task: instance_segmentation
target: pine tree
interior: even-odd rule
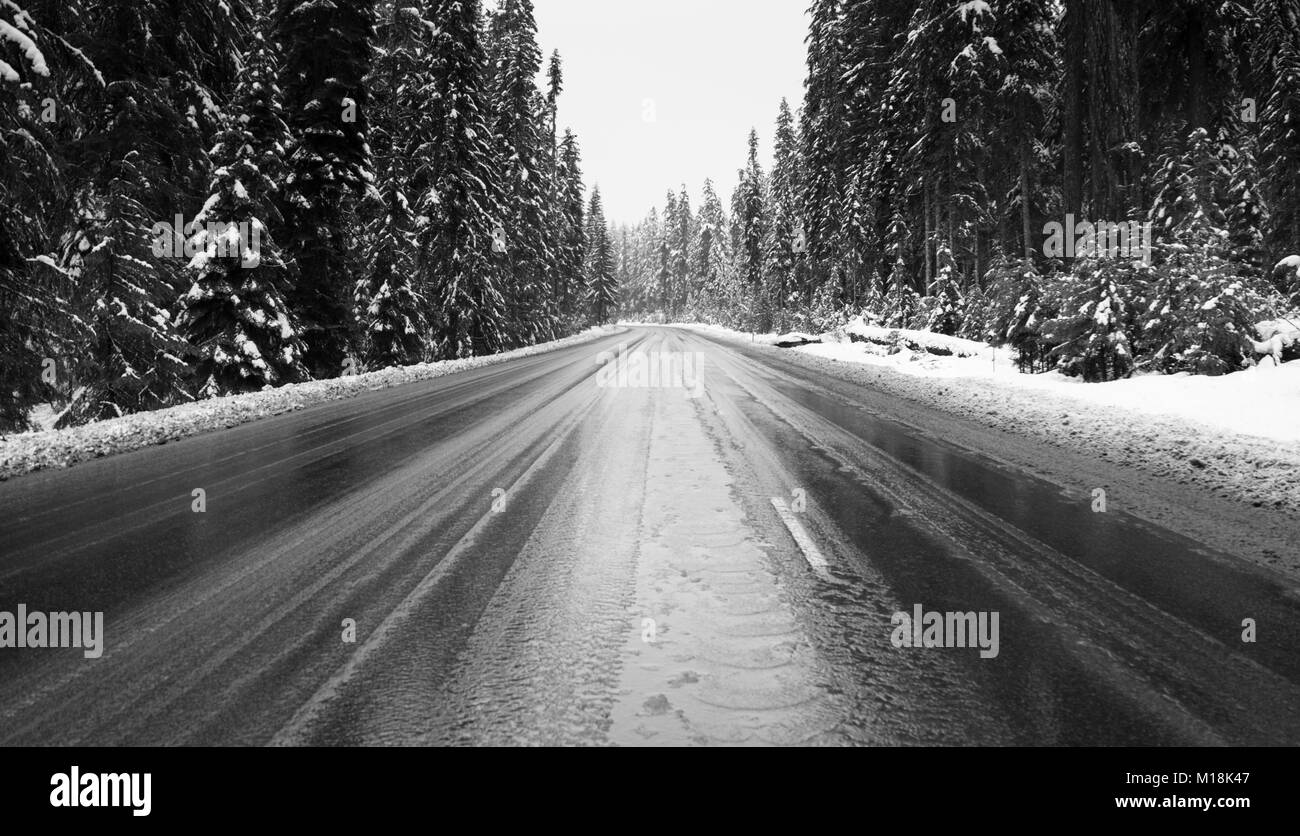
[[[1001,188],[990,189],[991,195],[1014,194],[1014,204],[1010,201],[999,204],[997,214],[1004,215],[1017,211],[1021,241],[1018,251],[1007,245],[1004,252],[1033,259],[1035,252],[1035,221],[1042,213],[1044,197],[1052,194],[1040,188],[1041,166],[1039,149],[1052,107],[1051,85],[1056,75],[1056,56],[1059,48],[1052,25],[1055,13],[1053,0],[1005,0],[998,4],[989,35],[999,48],[990,58],[996,75],[985,82],[994,109],[993,140],[990,144],[995,162],[985,173],[994,177],[999,170],[1015,175]]]
[[[1067,0],[1060,26],[1064,66],[1060,88],[1063,130],[1064,181],[1063,190],[1064,212],[1116,221],[1133,215],[1139,205],[1141,195],[1138,92],[1143,88],[1138,75],[1138,5],[1107,0]]]
[[[64,242],[63,265],[75,277],[88,307],[93,330],[92,343],[74,359],[74,376],[84,384],[59,423],[61,427],[167,406],[191,398],[185,388],[188,346],[161,300],[171,295],[167,275],[156,252],[165,236],[150,237],[151,215],[140,198],[149,189],[137,152],[130,152],[110,169],[114,175],[102,188],[81,190],[75,198],[80,222]]]
[[[1173,147],[1161,158],[1155,180],[1159,188],[1150,212],[1150,219],[1160,240],[1185,244],[1203,245],[1213,238],[1217,248],[1227,242],[1226,219],[1224,212],[1231,175],[1223,160],[1223,148],[1212,140],[1205,129],[1197,128],[1186,139],[1184,148]]]
[[[368,139],[367,91],[364,82],[370,68],[375,37],[374,0],[278,0],[274,23],[275,35],[283,50],[281,74],[285,113],[292,139],[288,160],[289,172],[279,198],[287,232],[282,244],[299,269],[297,284],[289,293],[289,305],[302,319],[307,349],[304,363],[315,377],[337,376],[352,343],[355,326],[349,294],[355,283],[349,243],[355,223],[355,204],[373,184]]]
[[[614,256],[598,186],[593,191],[587,215],[588,226],[587,253],[587,301],[591,314],[592,323],[598,325],[606,324],[618,309],[618,289],[615,279],[615,267]]]
[[[962,327],[964,316],[964,298],[957,276],[952,255],[945,242],[940,242],[936,252],[937,274],[930,291],[931,302],[928,313],[925,329],[942,335],[955,335]]]
[[[548,62],[547,75],[548,82],[547,89],[547,110],[550,120],[550,133],[553,143],[558,138],[557,127],[558,97],[562,93],[564,84],[563,77],[562,59],[558,50],[554,50]]]
[[[557,335],[572,333],[576,324],[574,318],[572,288],[577,275],[572,269],[572,258],[563,251],[572,232],[568,193],[570,177],[576,177],[579,182],[578,208],[582,208],[580,168],[575,158],[567,162],[561,160],[562,142],[557,130],[558,100],[564,88],[562,60],[557,50],[552,52],[547,68],[546,100],[542,115],[545,122],[545,177],[546,203],[544,236],[550,244],[552,255],[548,268],[550,276],[549,297]]]
[[[66,303],[56,297],[48,269],[34,268],[31,260],[39,256],[48,234],[48,215],[65,188],[55,155],[56,141],[41,118],[43,91],[52,87],[50,65],[40,47],[45,31],[19,6],[11,0],[0,5],[0,130],[0,240],[0,360],[0,431],[28,429],[28,411],[43,398],[55,395],[43,380],[47,356],[52,360],[61,352],[60,322]]]
[[[895,0],[862,0],[846,5],[835,28],[840,64],[839,115],[822,129],[837,132],[833,164],[838,171],[839,190],[832,196],[833,204],[820,209],[832,212],[832,234],[824,247],[820,241],[810,242],[811,262],[829,275],[840,275],[840,299],[853,300],[863,277],[891,270],[894,258],[885,239],[893,212],[906,203],[914,203],[919,180],[898,166],[913,141],[912,126],[918,114],[915,100],[903,101],[919,91],[898,88],[894,81],[914,4]]]
[[[977,320],[968,319],[964,332],[969,338],[989,342],[995,345],[1011,344],[1018,349],[1034,331],[1030,322],[1040,311],[1039,304],[1043,295],[1043,281],[1031,259],[1013,259],[999,256],[994,262],[987,276],[987,287],[984,292],[985,301],[983,315]]]
[[[675,297],[674,278],[678,254],[675,249],[681,224],[677,194],[670,189],[666,195],[665,206],[659,231],[660,239],[658,250],[658,268],[655,274],[655,295],[659,313],[669,322],[673,319],[673,301]]]
[[[651,207],[645,218],[634,227],[631,245],[631,269],[632,277],[631,284],[620,286],[621,310],[630,315],[636,315],[648,319],[654,314],[659,304],[658,288],[659,284],[660,256],[662,251],[661,226],[657,208]]]
[[[1300,254],[1300,149],[1300,33],[1300,7],[1292,0],[1257,0],[1260,36],[1255,58],[1264,86],[1265,95],[1258,115],[1260,136],[1259,149],[1262,195],[1270,210],[1264,237],[1268,252],[1267,263],[1274,264],[1289,256]]]
[[[430,131],[422,97],[431,82],[428,74],[430,22],[423,18],[419,9],[393,1],[382,7],[378,37],[381,45],[367,83],[371,104],[371,145],[377,183],[376,190],[366,206],[364,274],[355,287],[354,298],[364,335],[361,356],[367,367],[408,366],[427,357],[427,323],[424,316],[425,300],[413,286],[418,246],[412,196],[426,177],[423,145]]]
[[[486,118],[484,80],[485,58],[479,35],[479,0],[433,0],[429,16],[437,30],[432,57],[436,81],[432,103],[436,128],[431,143],[434,177],[420,210],[428,219],[420,231],[419,269],[437,319],[433,324],[435,355],[443,359],[497,353],[508,341],[502,328],[507,308],[501,289],[506,272],[505,256],[512,244],[504,227],[495,157]]]
[[[505,255],[512,273],[507,296],[510,322],[506,333],[513,344],[531,344],[554,337],[558,314],[551,296],[556,272],[556,258],[550,233],[554,226],[545,164],[552,153],[548,127],[549,111],[535,83],[543,60],[536,41],[536,27],[532,0],[504,0],[493,19],[493,51],[491,111],[497,158],[501,163],[502,202],[507,212],[503,221],[513,243]]]
[[[1217,136],[1236,126],[1238,108],[1242,101],[1238,59],[1243,50],[1250,3],[1223,3],[1216,0],[1182,0],[1176,3],[1149,3],[1141,10],[1146,18],[1137,33],[1144,130],[1157,136],[1184,135],[1200,127]]]
[[[882,313],[882,322],[886,327],[905,328],[910,326],[920,306],[920,300],[912,286],[906,262],[899,258],[895,263],[890,276]]]
[[[1255,312],[1262,307],[1252,281],[1237,276],[1230,262],[1206,250],[1174,249],[1144,280],[1146,311],[1142,324],[1142,353],[1148,356],[1155,369],[1169,373],[1187,371],[1199,374],[1218,375],[1248,367],[1253,356],[1249,339],[1254,337]]]
[[[901,210],[896,208],[891,221],[888,236],[890,250],[893,254],[894,260],[885,295],[882,321],[885,326],[899,328],[908,327],[919,307],[919,298],[913,287],[913,282],[905,256],[910,235]]]
[[[1161,160],[1159,178],[1163,185],[1152,208],[1152,219],[1161,227],[1160,263],[1143,282],[1146,293],[1142,346],[1156,367],[1167,372],[1188,371],[1204,374],[1220,374],[1249,365],[1249,337],[1255,321],[1252,311],[1262,307],[1248,270],[1243,272],[1232,259],[1233,247],[1225,204],[1240,217],[1240,185],[1234,197],[1234,176],[1224,158],[1236,158],[1235,149],[1212,142],[1205,128],[1197,128],[1187,137],[1185,150],[1168,152]]]
[[[812,5],[808,48],[806,92],[799,133],[806,176],[802,196],[802,208],[813,271],[810,283],[820,287],[828,277],[830,265],[837,260],[840,252],[847,161],[851,152],[850,141],[846,134],[848,100],[852,91],[863,88],[860,84],[845,84],[844,42],[842,0],[817,0]]]
[[[558,236],[556,269],[559,280],[556,302],[567,324],[565,330],[573,330],[577,323],[577,312],[584,298],[584,268],[586,252],[584,192],[579,145],[573,133],[567,129],[560,144],[557,176],[559,188],[558,210]]]
[[[723,312],[729,312],[731,305],[728,276],[730,265],[728,221],[722,204],[711,180],[705,180],[702,201],[695,223],[695,231],[690,253],[691,272],[699,289],[695,308],[690,314],[715,322]]]
[[[632,241],[632,231],[627,224],[617,224],[611,227],[611,241],[615,242],[614,253],[614,277],[619,286],[619,299],[623,294],[623,288],[632,285],[634,264]]]
[[[1126,378],[1132,373],[1135,363],[1131,341],[1126,327],[1129,307],[1121,288],[1128,284],[1124,266],[1120,262],[1094,260],[1082,261],[1072,274],[1063,275],[1061,315],[1042,324],[1042,335],[1053,347],[1050,354],[1061,371],[1070,376],[1080,376],[1087,382],[1103,382]]]
[[[910,23],[911,33],[896,60],[898,66],[886,94],[897,113],[908,119],[908,149],[902,159],[915,178],[907,191],[920,193],[927,262],[926,281],[933,281],[928,253],[933,249],[937,264],[938,248],[945,243],[963,282],[972,274],[978,243],[971,233],[993,213],[993,201],[981,172],[988,166],[994,109],[985,82],[995,76],[1003,50],[989,33],[996,19],[989,4],[953,4],[944,0],[928,0],[918,5]]]
[[[775,137],[775,156],[771,180],[770,208],[771,222],[765,247],[766,254],[764,270],[769,294],[778,312],[807,301],[806,288],[802,287],[802,277],[795,273],[807,248],[807,233],[802,221],[799,200],[802,184],[798,153],[799,149],[793,118],[787,100],[781,99]],[[784,331],[784,323],[777,328]]]
[[[64,425],[169,405],[192,397],[186,388],[188,351],[171,315],[185,261],[154,247],[161,224],[202,205],[212,168],[207,153],[234,75],[240,31],[246,24],[249,4],[237,1],[215,7],[195,0],[163,4],[107,0],[91,4],[75,4],[54,13],[57,35],[50,40],[67,72],[55,89],[57,155],[66,180],[66,199],[49,220],[49,239],[59,251],[49,259],[55,274],[73,278],[66,296],[75,326],[68,364],[71,388],[80,393],[59,421]]]
[[[758,139],[756,130],[751,130],[748,142],[749,151],[746,166],[740,173],[739,183],[733,197],[732,217],[734,254],[738,280],[745,289],[752,306],[753,330],[767,331],[771,324],[771,306],[763,296],[764,247],[770,224],[766,202],[766,181],[758,159]]]
[[[678,321],[687,305],[692,283],[692,275],[689,255],[691,244],[695,237],[694,226],[695,219],[691,209],[689,196],[686,187],[682,185],[677,202],[671,243],[672,253],[672,273],[669,317],[670,321]]]
[[[879,274],[873,271],[868,281],[866,290],[860,301],[860,312],[866,322],[877,324],[881,321],[883,313],[886,307],[886,301],[883,281]]]
[[[1266,211],[1258,189],[1259,177],[1252,150],[1247,146],[1232,150],[1226,196],[1225,223],[1228,234],[1228,257],[1235,265],[1234,271],[1241,276],[1255,278],[1265,275],[1265,241]]]
[[[57,36],[52,42],[71,70],[57,94],[57,122],[63,132],[65,165],[72,177],[96,180],[101,186],[114,178],[113,164],[131,150],[137,153],[136,166],[148,187],[138,195],[147,209],[161,218],[199,206],[206,196],[212,167],[206,155],[221,124],[221,110],[232,92],[255,0],[231,0],[216,4],[198,0],[173,0],[167,3],[132,0],[101,0],[48,5],[59,7]]]
[[[360,281],[355,291],[355,299],[365,333],[363,360],[368,367],[377,368],[411,365],[427,357],[426,338],[429,328],[424,316],[424,299],[413,287],[411,280],[416,264],[412,212],[402,196],[392,189],[384,189],[386,212],[377,236],[368,251],[371,260],[367,276]]]
[[[211,155],[215,165],[210,197],[193,222],[202,229],[187,243],[198,251],[184,273],[193,283],[179,301],[178,326],[197,351],[196,373],[201,398],[251,391],[303,379],[302,344],[296,319],[286,308],[283,296],[290,275],[268,230],[280,222],[273,201],[289,131],[282,121],[273,50],[258,34],[255,38],[227,123]]]

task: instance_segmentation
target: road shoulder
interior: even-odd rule
[[[1051,399],[1028,399],[990,383],[912,377],[879,367],[845,363],[732,338],[700,329],[699,334],[795,375],[817,374],[817,383],[846,397],[863,400],[863,388],[869,389],[872,409],[927,436],[1045,478],[1088,502],[1097,488],[1105,490],[1109,505],[1212,546],[1300,581],[1300,451],[1269,441],[1247,437],[1228,440],[1193,425],[1113,410],[1088,413],[1075,407],[1066,413]],[[958,384],[965,388],[961,399],[947,397]]]

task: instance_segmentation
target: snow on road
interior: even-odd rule
[[[805,745],[831,741],[844,707],[835,705],[818,675],[818,665],[809,640],[784,595],[754,525],[733,492],[733,481],[701,419],[702,405],[672,394],[654,399],[652,432],[647,458],[635,606],[643,631],[625,643],[619,701],[613,706],[611,741],[625,745],[681,745],[696,743]]]
[[[786,363],[832,363],[808,354],[719,346],[695,334],[658,329],[607,336],[600,345],[418,390],[406,408],[402,391],[337,405],[338,416],[370,425],[332,444],[304,442],[335,407],[248,427],[239,434],[274,452],[255,469],[227,460],[211,476],[234,486],[202,516],[166,506],[166,497],[183,497],[193,468],[213,468],[220,436],[134,459],[131,479],[98,465],[30,481],[78,509],[46,509],[22,481],[0,487],[14,505],[9,536],[17,545],[9,579],[41,594],[87,572],[103,572],[89,590],[119,626],[93,668],[67,657],[11,659],[0,684],[4,740],[211,745],[266,742],[345,745],[448,744],[1058,744],[1079,741],[1145,743],[1300,740],[1293,687],[1270,668],[1289,646],[1286,591],[1198,553],[1148,565],[1159,549],[1139,549],[1116,571],[1108,545],[1142,534],[1121,514],[1097,520],[1086,501],[946,446],[956,433],[911,434],[916,412],[982,438],[961,450],[1044,447]],[[969,647],[906,649],[892,645],[891,615],[922,603],[958,611],[999,612],[1006,642],[994,660]],[[703,390],[600,385],[595,373],[600,349],[621,343],[703,357]],[[1259,661],[1217,631],[1219,603],[1242,600],[1267,624]],[[1086,517],[1062,554],[1025,523],[1070,518],[1071,509]],[[927,448],[919,471],[894,457],[880,428]],[[963,495],[987,484],[1033,503],[984,508]],[[1186,508],[1183,515],[1235,529],[1235,518]],[[898,425],[871,412],[872,398],[899,414]],[[1178,568],[1172,587],[1150,577],[1164,565]],[[1201,600],[1202,588],[1222,589],[1213,607]],[[339,633],[344,617],[357,628],[353,643]],[[24,514],[40,523],[16,538]],[[837,365],[911,381],[886,370]],[[111,485],[119,501],[99,506]]]
[[[734,481],[701,420],[701,405],[683,390],[592,386],[568,391],[563,397],[574,403],[596,400],[563,481],[540,495],[545,510],[476,624],[434,709],[438,730],[421,742],[487,745],[688,745],[806,743],[834,737],[844,707],[831,705],[811,643],[785,599],[761,534],[734,495]]]

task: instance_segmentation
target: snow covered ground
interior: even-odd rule
[[[1033,393],[1036,398],[1059,398],[1095,408],[1123,408],[1161,419],[1177,418],[1236,435],[1252,435],[1290,443],[1300,442],[1300,362],[1274,366],[1271,361],[1238,373],[1217,377],[1186,374],[1140,374],[1128,379],[1100,384],[1087,383],[1055,371],[1043,374],[1021,374],[1016,367],[1013,352],[957,338],[926,334],[936,346],[953,348],[954,356],[947,357],[906,350],[892,356],[867,343],[832,342],[800,348],[804,352],[845,362],[864,362],[884,366],[906,374],[949,379],[990,379],[997,384]]]
[[[1277,507],[1300,513],[1300,361],[1276,366],[1269,360],[1252,369],[1220,377],[1148,374],[1110,383],[1089,384],[1054,372],[1038,375],[1019,373],[1011,351],[953,338],[904,331],[909,341],[926,340],[930,350],[896,350],[869,342],[852,342],[845,332],[821,335],[822,342],[785,350],[805,362],[858,382],[1011,432],[1031,435],[1116,462],[1138,465],[1151,472],[1257,506]],[[712,326],[684,326],[736,341],[776,345],[779,335],[753,335]],[[954,350],[949,356],[933,355],[932,350]]]
[[[200,401],[154,412],[139,413],[66,430],[44,430],[0,437],[0,481],[41,469],[65,467],[87,460],[165,443],[299,409],[322,402],[349,398],[365,392],[421,381],[592,341],[611,332],[611,328],[594,328],[575,336],[496,355],[394,368],[330,380],[308,382],[250,394]],[[46,408],[47,418],[54,413]]]

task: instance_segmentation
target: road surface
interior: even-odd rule
[[[1113,509],[1094,513],[1091,497],[1010,466],[990,451],[1009,440],[972,427],[960,444],[896,419],[905,407],[887,395],[800,367],[775,351],[670,328],[633,328],[586,344],[316,407],[201,437],[0,483],[0,610],[104,612],[104,655],[92,660],[77,649],[0,649],[0,743],[115,745],[518,745],[1300,744],[1300,595],[1293,581]],[[996,613],[998,647],[900,647],[896,613]],[[635,354],[683,371],[633,386],[615,370]],[[1243,619],[1256,621],[1257,642],[1242,642]]]

